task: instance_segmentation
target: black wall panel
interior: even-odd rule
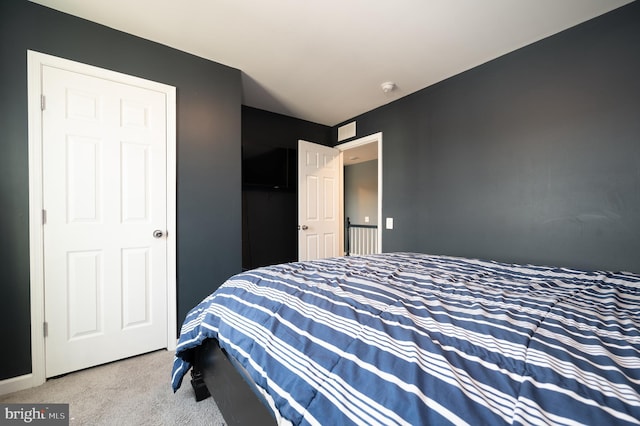
[[[242,230],[243,236],[243,249],[242,266],[246,269],[277,263],[296,261],[298,257],[297,204],[297,186],[295,181],[287,187],[275,187],[261,184],[253,179],[243,186],[242,196],[243,216]],[[298,139],[329,146],[331,141],[331,127],[249,107],[242,106],[242,146],[245,167],[256,158],[260,159],[261,155],[289,150],[292,160],[288,165],[296,170],[291,174],[296,181],[297,171],[297,151]],[[280,160],[278,167],[285,167]]]

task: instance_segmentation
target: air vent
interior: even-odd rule
[[[356,136],[356,121],[349,123],[338,128],[338,140],[339,142]]]

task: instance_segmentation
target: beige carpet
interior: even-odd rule
[[[66,375],[62,377],[49,380],[41,386],[6,395],[0,396],[0,403],[69,403],[70,425],[224,425],[225,423],[212,397],[196,404],[190,382],[190,375],[186,376],[180,389],[174,394],[170,385],[171,368],[174,353],[163,350]]]

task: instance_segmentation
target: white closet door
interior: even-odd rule
[[[46,66],[42,70],[42,88],[45,99],[43,113],[43,204],[47,214],[44,229],[45,315],[48,332],[46,343],[46,376],[50,377],[146,352],[167,347],[167,251],[165,235],[153,234],[157,230],[163,232],[166,228],[166,97],[163,93],[82,73]]]

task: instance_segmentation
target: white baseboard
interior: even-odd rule
[[[3,380],[0,381],[0,395],[3,395],[34,387],[43,384],[36,381],[32,373],[12,378]]]

